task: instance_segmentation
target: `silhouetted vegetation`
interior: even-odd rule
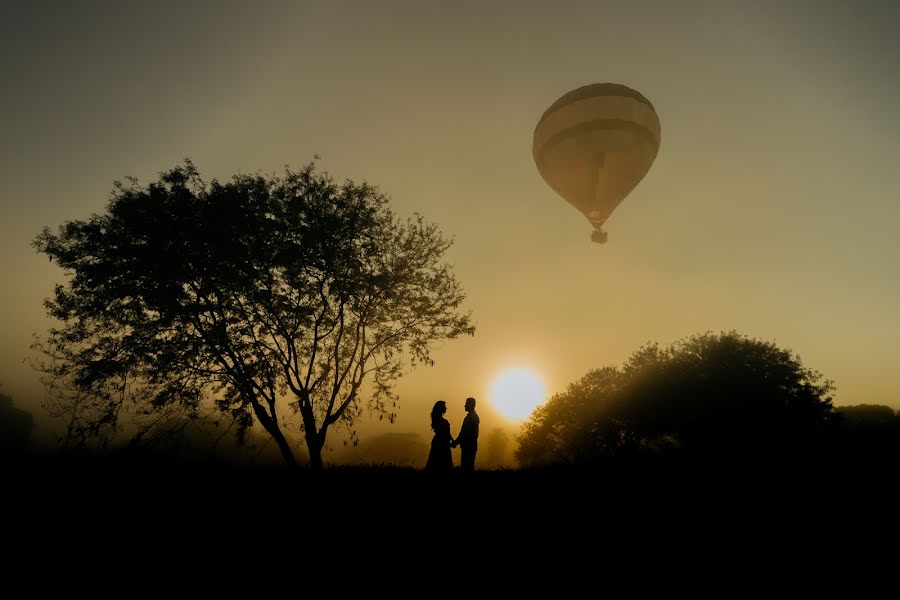
[[[27,450],[34,425],[33,416],[28,412],[15,407],[12,397],[0,390],[0,456],[20,453]]]
[[[131,436],[126,443],[107,449],[106,453],[114,455],[123,462],[131,461],[148,463],[159,462],[199,466],[207,465],[217,468],[244,467],[258,466],[266,468],[283,465],[284,461],[273,439],[262,428],[254,427],[238,435],[236,421],[213,414],[189,417],[176,416],[169,419],[156,421],[153,427]],[[298,450],[295,457],[300,464],[308,464],[306,453]],[[296,445],[296,440],[289,437],[289,442]]]
[[[655,455],[681,455],[695,460],[774,457],[790,452],[810,452],[832,423],[832,383],[802,364],[798,356],[771,343],[731,333],[696,335],[664,348],[652,343],[636,351],[622,368],[608,367],[594,370],[536,410],[523,427],[516,456],[523,465],[582,464],[613,458]]]
[[[370,437],[362,438],[357,446],[350,446],[336,452],[338,461],[347,464],[378,466],[396,466],[418,468],[424,468],[429,451],[429,445],[421,435],[408,432],[391,432]]]
[[[47,357],[39,366],[53,397],[52,410],[67,419],[67,439],[74,445],[105,444],[118,433],[141,435],[153,426],[176,418],[195,419],[210,412],[228,418],[242,436],[256,420],[270,434],[288,465],[297,463],[296,452],[286,433],[290,428],[302,432],[313,468],[322,466],[321,452],[331,425],[341,425],[355,436],[354,424],[366,407],[381,418],[393,419],[398,401],[391,387],[407,366],[430,361],[431,342],[474,332],[469,315],[460,312],[464,294],[443,257],[450,244],[435,226],[418,217],[400,222],[388,207],[388,198],[366,183],[337,183],[310,164],[298,171],[285,170],[283,176],[237,175],[227,182],[205,182],[188,161],[143,187],[134,178],[117,184],[104,214],[65,223],[55,234],[46,228],[35,240],[35,247],[64,269],[67,278],[46,302],[48,315],[63,323],[35,346]]]
[[[861,404],[862,405],[836,407],[831,444],[831,455],[841,459],[854,461],[858,464],[868,464],[889,461],[900,461],[900,415],[891,407],[879,405]],[[894,462],[893,467],[898,463]]]
[[[835,413],[838,418],[839,427],[845,430],[870,431],[882,431],[897,430],[900,425],[900,416],[890,407],[882,405],[862,404],[858,405],[835,407]]]

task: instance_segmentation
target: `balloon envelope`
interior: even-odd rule
[[[650,101],[637,91],[620,84],[601,83],[584,86],[566,93],[546,110],[535,128],[533,140],[533,155],[538,169],[545,181],[561,196],[584,215],[595,227],[593,241],[605,242],[606,234],[601,228],[614,210],[645,176],[657,155],[661,138],[659,119]]]

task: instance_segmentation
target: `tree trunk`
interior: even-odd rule
[[[277,444],[282,455],[289,467],[294,468],[299,466],[292,450],[284,435],[282,433],[279,428],[275,428],[273,432],[270,432]]]
[[[311,434],[309,429],[306,430],[306,446],[309,450],[309,466],[315,471],[322,471],[322,450],[325,446],[325,434],[328,430],[322,425],[322,431],[316,432],[314,429]]]
[[[324,436],[321,437],[314,432],[307,432],[306,439],[309,454],[311,470],[321,471],[323,467],[321,452],[324,445]]]
[[[299,466],[290,445],[278,426],[277,422],[270,418],[255,399],[251,399],[251,403],[258,420],[269,433],[275,441],[285,460],[289,467],[294,468]]]
[[[322,457],[321,452],[324,445],[327,423],[323,423],[322,431],[318,431],[314,414],[312,410],[308,394],[304,393],[300,398],[300,411],[303,422],[303,427],[310,460],[310,466],[312,470],[320,471],[323,467]]]

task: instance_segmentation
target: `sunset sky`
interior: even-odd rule
[[[880,403],[900,408],[900,51],[900,2],[457,2],[441,5],[419,2],[197,2],[4,2],[0,8],[0,200],[3,210],[0,222],[0,378],[4,389],[45,428],[38,377],[25,363],[33,335],[48,328],[41,303],[63,275],[29,245],[41,228],[103,211],[114,180],[133,175],[145,182],[190,156],[206,179],[300,166],[319,153],[321,166],[340,179],[368,180],[390,196],[398,216],[419,212],[456,240],[449,254],[477,325],[476,336],[445,343],[434,354],[435,366],[414,371],[398,384],[402,404],[396,425],[369,424],[364,432],[409,431],[428,436],[428,413],[435,400],[445,399],[454,433],[461,423],[465,396],[478,397],[483,428],[502,421],[486,401],[493,380],[508,368],[528,368],[555,394],[590,369],[622,362],[645,341],[668,343],[697,332],[731,329],[790,348],[837,384],[836,404]],[[568,89],[607,80],[633,87],[654,103],[662,127],[662,144],[652,170],[607,222],[608,244],[591,244],[589,223],[542,181],[531,154],[532,133],[544,110]]]

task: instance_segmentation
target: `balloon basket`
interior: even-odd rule
[[[591,235],[591,241],[595,243],[601,244],[605,244],[607,242],[608,236],[607,232],[599,230],[594,230]]]

